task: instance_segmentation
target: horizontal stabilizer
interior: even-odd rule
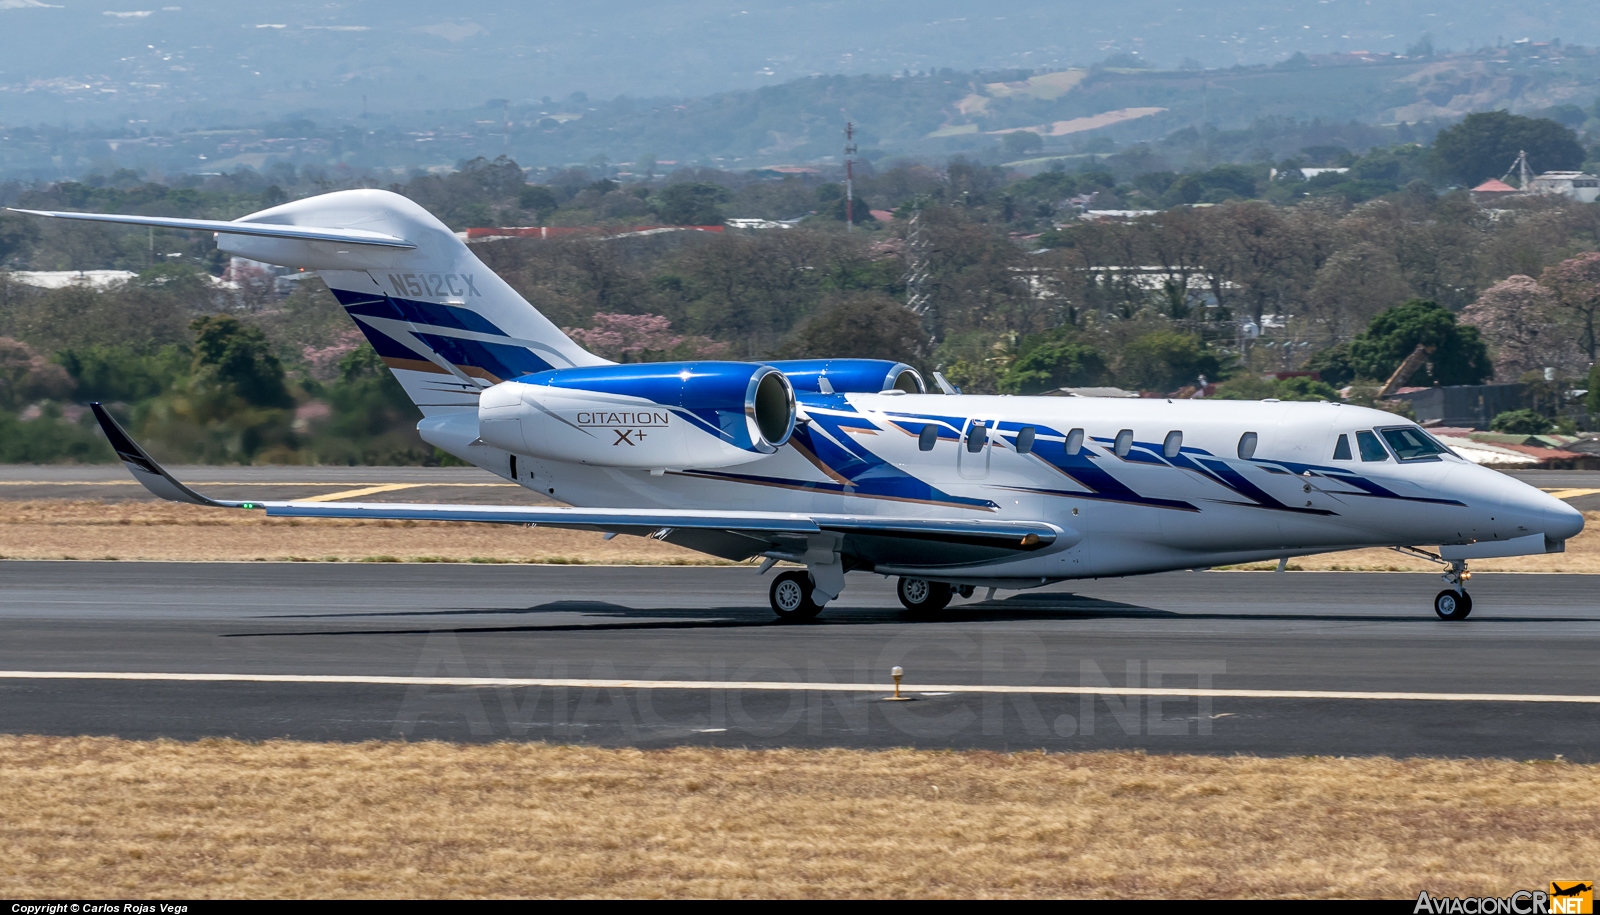
[[[404,249],[417,247],[407,240],[380,233],[356,229],[330,228],[260,223],[128,215],[41,211],[7,208],[11,211],[38,216],[86,221],[145,226],[308,241],[320,241]]]

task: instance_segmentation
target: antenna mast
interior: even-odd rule
[[[858,148],[853,140],[853,123],[847,121],[845,132],[846,141],[844,149],[846,176],[846,215],[847,231],[853,231],[853,158]]]

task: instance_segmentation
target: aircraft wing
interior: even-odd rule
[[[357,229],[329,228],[261,223],[127,215],[47,211],[7,208],[14,212],[54,218],[212,232],[229,234],[365,245],[406,249],[415,249],[415,245],[403,239],[380,233]]]
[[[270,517],[451,521],[529,525],[651,536],[732,559],[774,553],[799,557],[817,536],[838,535],[842,552],[866,562],[899,565],[955,565],[992,560],[1045,548],[1066,534],[1061,527],[1042,521],[907,518],[778,512],[397,503],[332,503],[218,500],[202,495],[173,477],[133,440],[99,403],[90,405],[113,448],[137,481],[163,500],[223,508],[261,509]]]

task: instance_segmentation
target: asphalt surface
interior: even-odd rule
[[[174,476],[206,495],[221,499],[293,500],[349,493],[343,498],[373,501],[439,503],[455,502],[530,505],[557,504],[547,497],[476,467],[386,467],[278,466],[173,466],[167,468]],[[0,500],[68,499],[157,500],[120,465],[59,466],[0,465]],[[385,491],[367,492],[375,487],[385,487]]]
[[[1600,696],[1600,576],[1480,574],[1473,579],[1473,618],[1450,624],[1431,615],[1437,575],[1390,573],[1186,573],[1061,585],[994,600],[960,602],[936,620],[909,620],[898,610],[889,580],[852,574],[846,594],[811,625],[775,625],[766,604],[766,584],[751,568],[530,567],[526,566],[0,562],[0,670],[693,681],[693,689],[642,689],[603,685],[465,687],[417,684],[123,681],[0,677],[0,732],[150,738],[549,740],[615,745],[886,746],[1072,750],[1131,747],[1160,753],[1365,754],[1600,759],[1600,704],[1463,700],[1101,696],[990,692],[995,686],[1088,686]],[[716,685],[731,681],[882,684],[883,690],[733,689]],[[883,702],[895,665],[905,668],[906,703]],[[922,695],[918,684],[966,685],[945,695]]]

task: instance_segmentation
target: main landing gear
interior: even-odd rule
[[[808,572],[801,570],[783,572],[773,580],[769,593],[772,609],[782,622],[801,622],[813,619],[822,611],[822,605],[816,602],[813,595],[814,585]]]
[[[1451,560],[1449,569],[1442,577],[1452,586],[1440,592],[1434,599],[1434,610],[1441,619],[1453,621],[1466,619],[1472,611],[1472,599],[1465,589],[1465,581],[1470,579],[1470,572],[1466,572],[1466,560]]]
[[[923,615],[935,613],[945,608],[952,601],[953,589],[948,584],[921,579],[901,577],[898,581],[896,593],[900,601],[912,615]]]

